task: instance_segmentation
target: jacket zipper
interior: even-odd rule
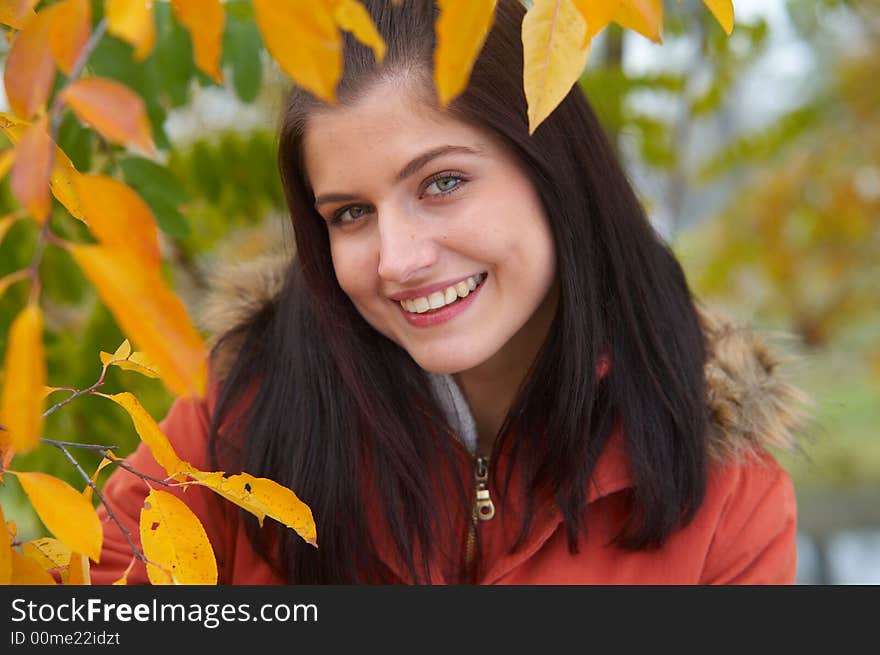
[[[488,487],[488,473],[489,459],[484,457],[476,457],[475,462],[475,493],[470,526],[467,534],[465,546],[465,578],[471,583],[475,583],[475,572],[474,561],[476,536],[479,522],[491,520],[495,514],[495,508]]]

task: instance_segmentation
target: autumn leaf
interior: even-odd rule
[[[333,17],[340,28],[353,34],[356,39],[373,50],[376,61],[380,63],[384,60],[386,49],[386,44],[376,28],[369,13],[363,5],[356,0],[333,0],[334,4],[333,11]]]
[[[131,418],[137,433],[149,449],[153,457],[165,470],[170,478],[193,469],[191,465],[179,458],[167,437],[154,420],[131,393],[124,392],[119,394],[109,395],[101,395],[115,402],[126,410]]]
[[[14,157],[15,151],[13,147],[5,150],[0,153],[0,182],[4,179],[11,169],[14,162]],[[0,232],[0,238],[2,238],[2,232]]]
[[[147,269],[124,251],[118,251],[104,246],[82,245],[71,245],[67,248],[91,281],[125,333],[145,354],[160,372],[162,381],[171,392],[179,396],[204,396],[207,377],[207,350],[202,338],[192,323],[182,302],[165,284],[159,271]]]
[[[140,516],[140,534],[144,555],[151,561],[147,565],[147,573],[152,584],[174,584],[215,585],[218,578],[216,562],[213,550],[201,522],[185,503],[175,496],[163,491],[151,490],[144,503]]]
[[[88,41],[91,31],[91,5],[89,0],[63,0],[46,10],[51,12],[49,32],[49,43],[52,56],[59,69],[69,75]]]
[[[143,99],[124,85],[116,81],[104,78],[94,77],[76,80],[61,92],[60,97],[76,114],[82,121],[90,125],[108,140],[125,145],[135,145],[152,154],[155,149],[152,139],[151,128]]]
[[[10,584],[14,586],[54,585],[56,584],[54,578],[34,561],[12,550],[11,555],[12,567]]]
[[[17,316],[11,325],[4,364],[4,383],[0,405],[0,423],[7,429],[0,432],[0,446],[5,454],[9,448],[16,452],[26,453],[39,443],[43,422],[43,397],[41,391],[45,385],[46,367],[43,343],[43,325],[42,314],[37,304],[28,304]]]
[[[55,75],[55,66],[49,46],[51,11],[41,11],[28,20],[24,27],[16,36],[5,63],[4,78],[6,92],[9,104],[15,114],[26,119],[43,110],[50,95]]]
[[[437,43],[434,54],[434,76],[440,105],[445,107],[465,89],[474,63],[477,58],[492,24],[497,0],[439,0],[438,5],[440,13],[435,25]]]
[[[18,200],[28,211],[38,224],[43,224],[48,217],[51,207],[50,184],[54,148],[47,130],[47,122],[44,117],[26,129],[16,147],[15,160],[13,164],[10,181],[12,190]]]
[[[7,25],[17,30],[22,29],[30,18],[34,15],[33,9],[40,0],[3,0],[0,4],[0,23]]]
[[[9,531],[1,505],[0,506],[0,586],[5,586],[10,584],[12,572],[12,536]]]
[[[98,476],[103,469],[114,461],[106,457],[104,457],[99,464],[94,474],[90,479],[91,483],[96,485]],[[90,502],[92,501],[93,490],[92,485],[86,484],[83,493],[84,498]]]
[[[621,4],[622,0],[573,0],[576,7],[583,17],[586,23],[587,29],[584,45],[614,20],[617,11]]]
[[[57,539],[49,537],[43,537],[22,544],[21,553],[35,562],[44,570],[49,572],[66,568],[70,562],[72,551],[67,545]]]
[[[56,145],[55,147],[52,172],[50,179],[50,185],[52,192],[62,205],[76,218],[83,221],[83,216],[78,198],[74,189],[74,180],[79,174],[66,154]],[[0,127],[14,144],[18,143],[29,127],[28,123],[22,121],[9,114],[0,112]]]
[[[154,217],[149,207],[134,190],[118,180],[102,175],[80,174],[75,179],[76,190],[90,231],[102,244],[120,252],[126,251],[147,267],[158,270],[161,264],[157,230]]]
[[[67,569],[67,574],[64,578],[65,584],[72,585],[90,585],[91,583],[89,558],[79,553],[72,553],[70,562]]]
[[[704,0],[704,3],[716,19],[723,29],[725,33],[729,36],[732,32],[734,24],[734,9],[732,0]]]
[[[156,35],[154,16],[154,0],[106,0],[105,11],[108,32],[113,35],[131,44],[134,48],[133,58],[137,61],[143,61],[152,51],[155,45]]]
[[[298,498],[293,491],[267,478],[257,478],[246,473],[224,477],[223,472],[206,472],[191,470],[188,475],[200,484],[211,489],[223,497],[255,515],[261,526],[265,517],[268,516],[295,530],[304,540],[313,545],[317,545],[316,538],[316,529],[310,508]]]
[[[96,562],[99,561],[103,535],[101,523],[91,503],[66,482],[48,474],[36,472],[17,472],[15,473],[34,509],[49,531],[72,550],[86,555]]]
[[[342,38],[331,11],[331,6],[325,2],[278,2],[274,0],[254,0],[253,5],[256,21],[267,49],[283,70],[297,85],[330,103],[335,103],[335,90],[342,73]]]
[[[126,339],[112,355],[102,351],[100,354],[100,359],[103,365],[113,365],[125,370],[134,371],[151,378],[157,378],[161,377],[158,368],[142,353],[132,351],[129,341]]]
[[[172,0],[172,7],[179,22],[190,32],[193,45],[195,63],[199,69],[219,84],[224,80],[220,68],[220,60],[222,51],[225,14],[220,0]]]
[[[656,43],[660,43],[662,39],[663,24],[664,16],[662,0],[622,0],[615,14],[615,21],[623,27],[637,32]]]
[[[525,16],[522,25],[522,37],[524,52],[524,89],[528,106],[529,132],[533,133],[538,126],[566,96],[581,74],[590,48],[585,46],[586,23],[571,0],[536,0]]]

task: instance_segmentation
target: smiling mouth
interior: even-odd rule
[[[487,277],[487,273],[483,272],[474,276],[470,276],[464,280],[443,290],[437,291],[426,296],[399,301],[402,308],[407,312],[417,314],[431,314],[456,303],[467,296],[480,286]]]

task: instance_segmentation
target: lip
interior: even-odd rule
[[[420,314],[408,312],[397,302],[397,307],[403,315],[405,319],[409,324],[419,328],[424,328],[433,326],[447,322],[468,309],[485,285],[486,279],[484,279],[477,288],[470,292],[466,297],[462,298],[450,305],[447,305],[437,310]]]
[[[469,277],[474,277],[482,273],[478,272],[459,278],[436,283],[415,289],[411,290],[403,291],[388,296],[390,299],[398,302],[402,300],[418,298],[418,297],[427,296],[436,291],[441,291],[447,288],[465,280]]]

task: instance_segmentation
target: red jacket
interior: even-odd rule
[[[516,502],[501,503],[495,498],[495,518],[479,523],[482,554],[479,584],[793,584],[796,571],[796,503],[791,479],[764,447],[789,445],[798,416],[799,394],[779,379],[775,362],[764,346],[749,333],[708,317],[703,318],[710,353],[706,369],[711,426],[707,437],[711,460],[706,497],[692,522],[671,535],[660,549],[632,552],[608,545],[627,517],[627,489],[632,485],[622,434],[613,435],[597,464],[588,497],[586,538],[581,538],[576,555],[569,552],[566,529],[550,498],[539,501],[531,531],[522,547],[511,553],[508,548],[520,524],[521,509]],[[221,584],[285,584],[283,575],[254,553],[241,522],[238,508],[200,487],[174,490],[200,517],[215,551]],[[211,397],[207,400],[177,400],[161,425],[180,457],[201,470],[212,470],[206,453]],[[139,513],[148,489],[142,480],[121,469],[114,472],[103,490],[115,513],[137,542]],[[100,563],[92,568],[93,584],[109,584],[121,577],[133,557],[129,544],[102,506],[105,540]],[[460,581],[461,570],[444,563],[443,553],[459,555],[472,519],[464,510],[452,517],[451,533],[437,547],[441,555],[430,566],[432,584]],[[388,535],[382,533],[383,520],[376,520],[374,538],[393,578],[389,582],[411,582],[408,571],[396,557]],[[163,479],[164,472],[143,444],[128,459],[129,464],[142,473]],[[129,584],[147,583],[145,568],[138,562],[128,577]],[[460,464],[470,480],[473,462],[462,447]]]

